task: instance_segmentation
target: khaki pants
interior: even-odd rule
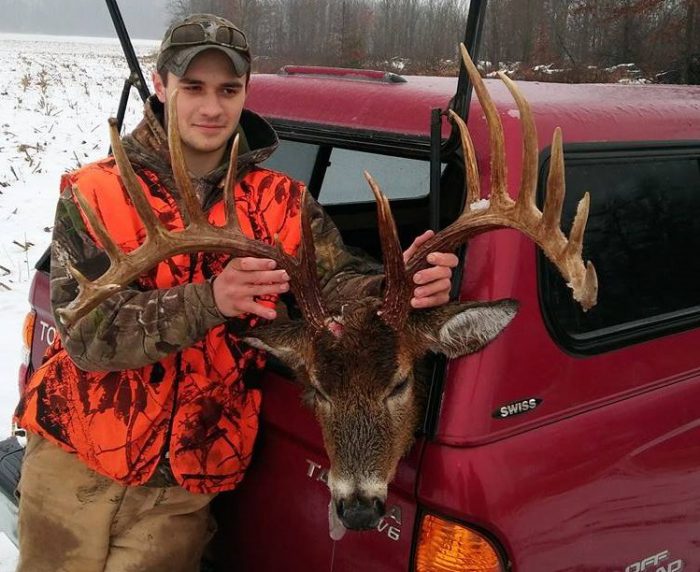
[[[214,495],[193,494],[179,487],[125,487],[89,469],[75,457],[36,435],[30,435],[24,459],[20,485],[19,524],[20,562],[17,572],[197,572],[204,547],[214,533],[213,520],[209,513],[209,504]]]

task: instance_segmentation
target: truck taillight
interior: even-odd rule
[[[36,313],[32,310],[25,317],[23,328],[23,364],[28,367],[31,357],[31,351],[36,317]]]
[[[421,523],[415,561],[415,572],[506,572],[495,546],[485,537],[476,531],[457,523],[443,519],[434,515],[425,515]]]
[[[22,395],[24,391],[27,376],[31,368],[31,352],[36,318],[36,314],[32,309],[26,316],[24,322],[22,334],[23,345],[22,350],[22,360],[20,364],[18,375],[18,382],[19,394]]]

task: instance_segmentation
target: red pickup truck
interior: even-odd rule
[[[584,258],[594,261],[600,281],[599,305],[583,314],[556,272],[525,237],[511,230],[497,231],[470,241],[454,293],[460,299],[518,298],[521,311],[501,336],[478,354],[453,360],[433,358],[427,380],[429,396],[423,424],[412,450],[401,463],[387,500],[386,515],[373,532],[350,532],[337,542],[329,538],[327,468],[320,432],[312,413],[300,404],[299,389],[282,366],[273,361],[260,381],[264,396],[262,427],[252,465],[239,490],[218,496],[215,505],[219,526],[208,563],[215,570],[373,572],[465,570],[491,572],[671,572],[700,570],[700,212],[700,86],[571,85],[519,82],[532,108],[540,137],[540,173],[549,167],[551,134],[557,125],[563,129],[567,188],[562,221],[566,232],[582,194],[591,193],[591,212],[585,238]],[[375,206],[360,173],[369,169],[390,198],[401,236],[408,239],[430,226],[443,226],[456,216],[463,200],[464,163],[447,122],[439,123],[439,111],[464,102],[483,180],[489,177],[488,139],[483,112],[463,82],[452,78],[412,77],[301,67],[253,77],[248,106],[272,121],[283,142],[268,164],[305,181],[335,220],[349,244],[378,255]],[[28,357],[19,382],[37,365],[54,332],[48,301],[48,255],[37,263],[25,336]],[[487,81],[505,128],[511,195],[517,194],[521,164],[519,116],[510,96],[500,82]],[[15,438],[0,443],[0,529],[13,536],[16,510],[12,493],[19,474],[22,450]],[[473,1],[471,23],[482,17],[483,5]],[[465,41],[474,51],[476,34],[472,27]]]

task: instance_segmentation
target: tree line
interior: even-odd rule
[[[594,73],[589,66],[601,68],[634,63],[644,76],[674,83],[700,83],[700,0],[490,0],[481,56],[495,63],[519,60],[531,64],[552,64],[556,67],[570,69],[572,81]]]
[[[194,12],[211,12],[227,17],[241,27],[248,35],[257,64],[262,67],[274,66],[280,61],[297,64],[392,67],[398,59],[409,59],[416,70],[432,71],[443,62],[455,58],[457,42],[463,37],[469,0],[172,0],[171,13],[176,16]]]
[[[193,12],[211,12],[230,18],[248,33],[258,69],[262,71],[274,71],[283,63],[370,67],[406,73],[457,74],[457,43],[463,38],[470,0],[171,0],[169,10],[174,17]],[[494,69],[520,62],[519,73],[522,78],[538,63],[568,72],[554,79],[572,81],[606,81],[600,70],[633,62],[644,77],[676,83],[700,83],[700,0],[489,0],[479,57],[489,62]]]

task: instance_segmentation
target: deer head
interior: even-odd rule
[[[183,216],[189,225],[181,232],[166,231],[149,208],[120,142],[114,123],[110,131],[115,158],[127,189],[149,235],[141,247],[126,255],[116,246],[97,217],[77,191],[78,199],[111,260],[110,270],[92,282],[72,269],[81,289],[75,301],[61,312],[60,319],[69,327],[115,291],[122,288],[162,260],[179,253],[206,251],[272,258],[290,275],[290,284],[303,318],[298,320],[280,319],[251,331],[245,342],[272,353],[293,369],[320,424],[331,466],[328,483],[331,491],[330,517],[336,528],[366,529],[375,527],[382,515],[388,487],[401,457],[410,446],[422,412],[424,389],[414,374],[415,363],[430,351],[455,357],[477,352],[501,332],[517,313],[515,300],[453,303],[428,310],[410,311],[414,274],[427,266],[426,257],[431,252],[453,250],[476,234],[504,227],[515,228],[530,237],[556,266],[585,310],[596,303],[597,279],[592,263],[585,266],[581,257],[583,235],[588,214],[588,194],[581,200],[569,239],[559,229],[564,190],[564,170],[560,130],[554,132],[545,206],[542,213],[535,205],[538,149],[534,121],[528,105],[513,82],[501,75],[519,107],[523,130],[523,168],[521,188],[516,202],[507,193],[503,129],[495,107],[466,49],[461,45],[463,59],[487,119],[490,135],[491,163],[491,187],[488,201],[482,200],[474,148],[464,122],[454,113],[450,114],[460,131],[465,160],[467,198],[460,218],[422,245],[405,264],[388,201],[369,174],[365,174],[377,202],[385,275],[384,297],[361,296],[328,309],[322,298],[316,275],[315,253],[306,208],[302,213],[302,244],[297,258],[284,253],[280,246],[274,247],[246,238],[240,230],[230,192],[224,194],[228,219],[224,228],[209,225],[195,197],[181,151],[174,96],[169,103],[169,139],[175,181],[184,200]],[[225,189],[230,189],[235,177],[237,146],[234,142]]]

